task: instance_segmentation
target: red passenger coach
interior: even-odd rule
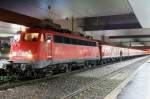
[[[136,49],[129,48],[123,47],[114,46],[106,44],[102,44],[101,47],[102,45],[101,49],[102,47],[101,51],[102,49],[102,56],[103,62],[106,62],[115,61],[128,59],[133,57],[137,57],[140,56],[145,55],[145,51]]]

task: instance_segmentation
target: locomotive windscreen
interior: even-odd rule
[[[39,35],[39,33],[26,33],[24,36],[24,41],[38,41]]]

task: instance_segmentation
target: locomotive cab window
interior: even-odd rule
[[[32,42],[37,41],[38,41],[39,35],[39,33],[26,33],[24,37],[24,40],[27,41],[34,41]]]

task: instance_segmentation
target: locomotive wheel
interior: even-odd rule
[[[47,72],[44,74],[47,76],[52,76],[54,73],[55,72],[51,69],[47,69]]]
[[[16,74],[16,79],[21,80],[27,79],[32,77],[31,74],[31,72],[27,71],[23,71],[25,72],[20,72]]]
[[[88,68],[92,68],[92,65],[90,64],[88,64]]]
[[[46,73],[42,71],[38,70],[39,71],[34,71],[33,76],[35,79],[42,78],[46,76]]]
[[[95,68],[97,65],[97,63],[95,62],[93,64]]]
[[[32,78],[32,71],[31,70],[27,70],[25,73],[26,77],[28,78]]]
[[[16,79],[21,80],[23,80],[25,77],[25,73],[23,72],[18,72],[16,75]]]
[[[4,71],[6,70],[0,69],[0,76],[7,76],[7,73]]]
[[[88,69],[89,67],[89,65],[85,64],[84,66],[83,64],[83,69]]]
[[[65,72],[71,72],[71,66],[66,64],[65,68]]]

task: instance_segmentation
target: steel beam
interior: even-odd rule
[[[114,43],[131,43],[144,42],[150,42],[150,41],[126,41],[128,42],[122,41],[124,42],[111,42]]]
[[[10,40],[11,37],[0,37],[0,40]]]
[[[121,39],[134,38],[150,38],[150,35],[125,35],[123,36],[109,36],[110,39]]]
[[[30,26],[33,24],[36,24],[41,23],[41,20],[39,19],[24,15],[11,11],[1,8],[0,9],[0,21],[11,23],[17,24],[21,25]]]
[[[150,46],[132,46],[131,48],[138,49],[147,50],[145,49],[150,49]]]
[[[83,28],[84,31],[88,31],[99,30],[105,30],[120,29],[129,29],[142,28],[135,15],[133,14],[124,14],[120,15],[117,15],[105,16],[91,17],[83,18],[83,23],[79,25],[79,26]]]

